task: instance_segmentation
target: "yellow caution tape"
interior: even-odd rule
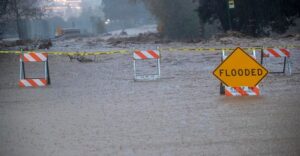
[[[119,54],[129,54],[129,51],[127,50],[117,50],[115,51],[96,52],[54,52],[56,51],[46,52],[50,55],[59,55],[76,56],[83,56],[98,55],[102,55]],[[0,54],[21,54],[21,52],[19,51],[0,51]],[[26,50],[25,52],[27,52]]]
[[[131,52],[128,50],[115,50],[113,51],[108,51],[90,52],[54,52],[56,51],[46,52],[50,55],[57,55],[76,56],[86,56],[103,55],[122,54],[128,54]],[[237,48],[227,48],[229,47],[223,48],[213,48],[215,47],[206,48],[202,47],[198,48],[189,48],[186,47],[182,48],[161,48],[158,50],[164,51],[175,52],[194,52],[192,51],[199,52],[210,52],[227,51],[232,51],[236,49]],[[4,51],[0,51],[0,54],[18,54],[22,53],[20,51],[8,50],[2,50]],[[244,47],[243,49],[248,51],[257,50],[261,50],[266,47]],[[290,45],[286,46],[280,46],[283,47],[291,49],[300,49],[300,46],[293,45]],[[279,48],[279,46],[275,46],[273,47],[271,46],[267,48]]]
[[[104,55],[119,54],[127,54],[130,52],[127,50],[115,50],[117,51],[113,51],[99,52],[48,52],[48,54],[53,55],[61,55],[76,56],[83,56],[98,55]]]
[[[188,52],[192,51],[201,52],[208,52],[206,51],[213,52],[221,51],[223,50],[228,51],[232,51],[236,49],[237,48],[160,48],[159,50],[163,51],[167,51],[171,52],[175,51],[182,52]],[[248,48],[243,48],[243,49],[251,51],[249,50],[260,50],[263,48],[259,47],[246,47]]]
[[[0,54],[20,54],[20,51],[0,51]]]
[[[232,51],[236,49],[237,48],[216,48],[210,47],[212,48],[160,48],[161,51],[165,51],[174,52],[172,51],[185,52],[190,51],[190,52],[194,51],[199,52],[213,52],[224,51],[222,50],[227,51]],[[296,49],[300,49],[300,46],[290,45],[286,46],[280,46],[272,47],[270,46],[265,48],[280,48],[284,47],[285,48]],[[262,47],[243,47],[243,49],[247,51],[257,50],[261,50],[264,48]]]

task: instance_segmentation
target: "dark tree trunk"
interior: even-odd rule
[[[21,30],[20,20],[20,16],[18,6],[17,0],[13,0],[13,7],[16,18],[17,32],[19,39],[22,39]]]

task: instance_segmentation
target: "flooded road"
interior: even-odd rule
[[[280,75],[269,75],[261,84],[263,96],[257,97],[224,97],[219,95],[219,81],[211,74],[220,62],[220,54],[208,52],[202,53],[194,53],[164,52],[162,58],[162,79],[152,82],[137,82],[133,81],[132,61],[129,55],[100,55],[96,62],[82,63],[75,61],[70,62],[69,57],[57,56],[50,56],[50,71],[52,83],[50,87],[35,89],[28,88],[22,89],[17,87],[19,67],[18,57],[14,55],[1,55],[0,60],[0,156],[80,156],[84,155],[89,156],[175,156],[224,155],[229,156],[252,155],[287,155],[296,156],[300,155],[300,99],[299,95],[300,89],[299,61],[294,62],[294,75],[290,76]],[[296,60],[300,60],[300,54],[294,54]]]

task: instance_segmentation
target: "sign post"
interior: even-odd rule
[[[231,17],[230,10],[235,8],[235,4],[234,0],[228,0],[228,10],[227,8],[228,19],[229,29],[232,30],[232,26]]]
[[[235,8],[235,4],[234,0],[228,0],[229,9],[234,9]]]

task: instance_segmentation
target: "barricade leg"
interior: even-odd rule
[[[288,57],[284,57],[284,62],[283,69],[283,73],[287,72],[286,71],[287,58]]]
[[[161,72],[160,63],[160,59],[157,59],[157,66],[158,74],[158,78],[162,77],[161,76]]]
[[[225,95],[225,87],[221,82],[220,85],[220,95]]]
[[[47,84],[50,85],[51,83],[50,72],[49,67],[49,63],[47,59],[46,64],[46,73],[47,71],[46,75],[47,77],[46,78],[47,80]]]
[[[20,62],[20,80],[23,79],[25,79],[26,75],[25,74],[25,66],[23,65],[25,65],[23,61],[21,59]]]
[[[136,69],[136,60],[133,60],[133,64],[134,74],[134,80],[138,79],[137,78]]]
[[[291,58],[287,58],[287,62],[288,74],[290,77],[292,74],[292,63],[290,59]]]

